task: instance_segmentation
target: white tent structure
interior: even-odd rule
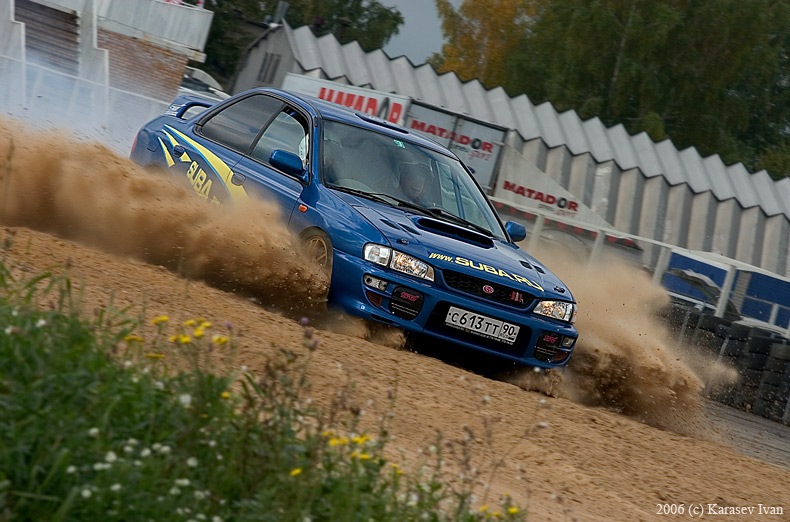
[[[463,82],[453,73],[439,74],[428,64],[415,66],[405,57],[391,58],[381,50],[366,52],[355,41],[342,46],[332,34],[317,38],[307,26],[296,29],[275,23],[248,47],[231,90],[235,93],[255,86],[281,86],[287,73],[294,73],[411,97],[418,101],[511,129],[506,138],[507,144],[615,228],[623,232],[695,250],[714,252],[784,275],[790,275],[790,178],[775,183],[765,171],[750,173],[742,164],[726,165],[718,155],[702,157],[695,148],[680,150],[669,140],[655,142],[645,133],[630,136],[622,125],[606,128],[597,117],[584,121],[574,111],[558,112],[549,102],[535,106],[526,95],[511,97],[500,87],[488,90],[477,80]],[[519,178],[519,163],[501,162],[498,175]]]

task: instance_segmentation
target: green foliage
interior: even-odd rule
[[[499,512],[472,510],[471,479],[460,490],[443,482],[441,449],[428,452],[429,464],[410,474],[385,457],[388,416],[382,418],[375,438],[359,431],[360,411],[349,403],[351,384],[340,390],[328,411],[311,402],[306,374],[315,343],[312,330],[306,327],[301,349],[281,349],[256,376],[243,370],[239,376],[212,372],[210,362],[233,355],[229,324],[222,335],[201,318],[174,327],[165,315],[153,319],[156,331],[147,339],[133,332],[143,326],[108,306],[91,323],[80,319],[69,280],[45,273],[20,283],[0,264],[0,428],[0,519],[5,520],[105,520],[316,521],[523,520],[526,514],[504,497]]]
[[[704,155],[719,153],[729,162],[742,161],[752,170],[769,161],[763,156],[770,151],[772,166],[784,164],[789,160],[777,158],[788,151],[781,148],[790,134],[790,91],[787,87],[790,62],[790,3],[770,0],[522,0],[518,2],[529,15],[527,25],[519,18],[489,37],[510,42],[516,33],[520,41],[503,61],[498,59],[504,79],[500,84],[512,95],[525,93],[536,103],[550,101],[561,111],[574,109],[584,118],[597,116],[607,125],[624,124],[631,134],[646,131],[655,139],[670,137],[680,149],[694,145]],[[460,26],[481,17],[479,9],[495,0],[465,0],[460,9],[443,15],[445,24]],[[445,70],[466,63],[454,58],[460,49],[444,30],[449,42],[434,62]],[[474,68],[457,72],[462,77],[489,78]],[[446,8],[447,0],[436,0],[437,6]]]
[[[311,25],[318,37],[332,32],[342,44],[357,40],[364,50],[369,51],[381,48],[396,34],[404,19],[400,12],[394,7],[387,7],[377,0],[291,0],[285,19],[293,27]],[[205,51],[207,56],[206,69],[223,83],[230,79],[238,66],[244,49],[265,30],[262,25],[255,25],[249,22],[263,22],[266,15],[275,16],[279,0],[208,0],[205,7],[215,12]]]
[[[292,0],[285,19],[293,27],[308,25],[313,26],[316,36],[333,33],[341,43],[357,41],[366,52],[382,48],[397,32],[404,19],[396,7],[388,7],[378,0]],[[274,12],[278,0],[266,0],[267,12]]]

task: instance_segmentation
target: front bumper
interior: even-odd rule
[[[544,368],[560,367],[566,364],[574,348],[578,333],[572,325],[542,317],[525,310],[502,304],[447,287],[441,270],[437,269],[436,282],[423,281],[379,266],[336,249],[334,253],[329,303],[351,314],[380,322],[487,353],[522,364]],[[450,307],[455,307],[520,326],[518,335],[512,344],[447,325],[445,320]],[[370,284],[376,280],[387,282],[386,288],[382,290]],[[563,339],[569,346],[562,347]],[[397,288],[397,296],[392,295]]]

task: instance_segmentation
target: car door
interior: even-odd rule
[[[265,198],[272,199],[281,207],[285,221],[289,222],[297,201],[307,183],[307,176],[302,177],[284,172],[272,165],[270,161],[272,153],[276,150],[282,150],[299,156],[305,169],[309,166],[310,136],[309,117],[304,112],[289,104],[283,103],[280,110],[261,131],[249,153],[240,159],[234,168],[235,175],[243,177],[243,186],[249,191],[257,192]]]
[[[194,129],[194,139],[191,144],[196,152],[185,173],[188,180],[197,193],[212,202],[220,204],[243,201],[249,197],[244,175],[239,175],[235,167],[252,148],[262,131],[279,112],[283,105],[280,100],[261,93],[255,93],[220,106],[217,110],[213,110],[198,121]]]

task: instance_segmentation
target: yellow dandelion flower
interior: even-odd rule
[[[396,474],[398,475],[402,475],[403,473],[403,471],[399,469],[397,471],[396,469]]]
[[[334,433],[330,430],[326,430],[321,433],[321,435],[324,437],[331,437],[333,434]]]
[[[519,511],[520,510],[516,507],[511,507],[508,509],[508,513],[514,515],[518,513]]]
[[[178,342],[181,344],[187,344],[191,342],[191,338],[190,336],[185,334],[181,334],[178,338]]]
[[[492,516],[495,518],[501,518],[502,516],[502,514],[498,511],[496,511],[492,513]]]
[[[131,334],[124,337],[124,341],[129,342],[142,342],[143,340],[139,335],[133,334]]]
[[[338,445],[339,443],[340,445],[340,439],[336,438],[337,437],[333,437],[329,440],[328,444],[333,447]]]
[[[194,337],[198,339],[202,338],[204,334],[204,332],[203,328],[199,327],[198,327],[194,330],[193,335]]]
[[[165,358],[165,354],[159,353],[146,353],[146,357],[150,359],[163,359]]]
[[[339,443],[342,445],[345,445],[349,443],[349,439],[347,437],[343,437],[339,439]]]
[[[369,440],[370,440],[370,436],[366,435],[362,435],[364,436],[356,436],[352,438],[352,441],[357,444],[361,445],[365,443]]]
[[[360,454],[359,451],[355,450],[356,451],[351,452],[350,457],[351,459],[359,457]]]
[[[196,321],[193,319],[189,319],[183,323],[183,326],[187,327],[191,327],[196,325]]]
[[[229,339],[225,336],[215,335],[212,338],[212,342],[218,345],[223,345],[227,343]]]
[[[301,474],[303,470],[301,469],[303,468],[295,468],[290,472],[290,476],[297,476]]]
[[[228,391],[224,391],[226,392],[222,392],[221,397],[224,399],[229,399],[231,395]]]
[[[370,455],[366,453],[360,453],[358,456],[360,460],[369,460],[372,458],[371,455]]]
[[[152,319],[151,323],[156,325],[162,323],[169,321],[169,317],[166,315],[162,315]]]
[[[480,512],[484,512],[488,511],[488,505],[483,505],[479,508]]]
[[[397,469],[399,468],[399,464],[397,463],[392,463],[391,466],[393,469]]]
[[[169,341],[174,343],[178,341],[179,337],[178,333],[173,335],[171,335],[168,339]]]
[[[207,321],[201,321],[199,326],[202,328],[207,329],[212,327],[212,323]]]
[[[207,320],[203,317],[201,316],[196,319],[197,323],[202,323],[206,321]]]

